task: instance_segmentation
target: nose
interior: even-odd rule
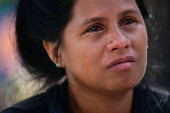
[[[111,52],[117,50],[121,50],[129,48],[131,45],[131,41],[122,33],[118,30],[117,30],[112,33],[111,34],[109,40],[110,40],[107,45],[108,52],[109,51]]]

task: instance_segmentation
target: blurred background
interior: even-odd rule
[[[17,0],[0,0],[0,111],[5,108],[10,106],[15,103],[28,97],[29,97],[37,92],[36,88],[40,86],[36,82],[32,81],[28,73],[24,70],[20,64],[17,59],[15,44],[15,12],[17,4]],[[149,47],[148,50],[148,65],[146,73],[145,78],[151,85],[156,83],[161,86],[170,90],[170,52],[169,54],[170,48],[170,6],[170,0],[145,0],[145,2],[150,18],[147,22],[148,36],[148,43]]]
[[[15,103],[29,97],[38,92],[37,90],[40,84],[38,84],[34,81],[31,80],[31,78],[28,73],[24,70],[20,64],[16,53],[15,36],[15,15],[17,3],[17,0],[0,0],[0,111],[5,108],[10,106]]]

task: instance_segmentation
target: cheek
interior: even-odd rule
[[[138,69],[139,68],[143,68],[140,70],[144,70],[146,68],[147,60],[147,44],[148,40],[147,33],[145,26],[142,26],[138,28],[137,31],[134,32],[128,36],[131,41],[132,47],[134,51],[134,53],[138,59],[139,65]]]
[[[145,26],[139,27],[141,29],[139,29],[134,33],[130,35],[132,36],[129,36],[133,38],[131,38],[132,46],[135,50],[136,51],[138,51],[140,55],[141,54],[146,54],[147,50],[147,44],[148,40],[147,33]]]
[[[147,63],[147,44],[148,40],[147,33],[145,28],[142,29],[140,29],[138,34],[137,32],[138,35],[136,35],[137,37],[135,40],[134,44],[133,42],[135,51],[137,53],[137,57],[138,57],[140,63],[140,67],[145,70]]]
[[[98,69],[96,65],[100,65],[104,50],[103,52],[103,48],[104,49],[101,43],[98,43],[86,40],[79,41],[75,40],[71,43],[67,40],[64,45],[64,53],[66,66],[67,74],[70,74],[76,76],[84,75],[88,73],[98,73],[94,70]],[[75,42],[77,43],[72,43]],[[100,70],[99,68],[98,70]]]

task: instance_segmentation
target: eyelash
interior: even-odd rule
[[[123,21],[121,21],[120,26],[130,26],[136,22],[136,20],[132,18],[125,18],[125,19],[123,19]],[[129,22],[129,19],[131,23],[127,23],[127,22]],[[125,22],[126,22],[126,23]],[[124,25],[123,25],[124,24]]]
[[[121,21],[120,26],[130,26],[137,21],[134,19],[133,18],[126,18]],[[94,25],[87,29],[86,32],[98,32],[98,31],[104,30],[104,28],[99,25]],[[131,22],[131,23],[127,23],[127,22]],[[97,30],[95,28],[97,28]],[[129,21],[129,20],[131,20]],[[125,24],[123,25],[123,24]],[[126,22],[126,23],[125,23]]]
[[[92,26],[85,31],[88,32],[95,32],[100,31],[105,29],[99,25],[94,25]],[[97,30],[96,31],[96,29],[97,29]]]

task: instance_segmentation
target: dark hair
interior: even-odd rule
[[[26,69],[32,75],[38,80],[45,79],[45,86],[51,85],[60,79],[66,74],[65,70],[61,68],[57,68],[53,62],[50,59],[48,55],[43,46],[43,40],[45,40],[51,42],[59,42],[56,46],[56,56],[62,41],[62,35],[63,31],[72,17],[72,10],[74,2],[74,0],[19,0],[19,3],[17,8],[16,21],[17,48],[21,61],[21,63]],[[143,0],[136,0],[137,4],[138,5],[144,19],[148,18],[148,16]]]

